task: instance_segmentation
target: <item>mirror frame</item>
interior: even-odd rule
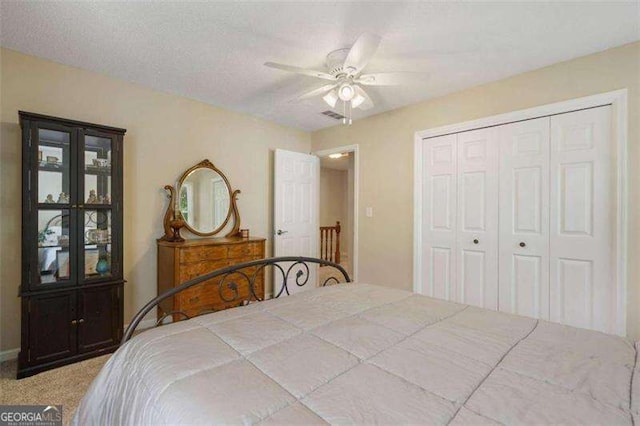
[[[234,217],[233,226],[231,230],[225,237],[233,237],[239,235],[240,221],[240,217],[236,201],[240,190],[232,190],[230,183],[225,174],[207,159],[205,159],[186,170],[178,180],[176,186],[166,185],[164,188],[168,193],[170,200],[164,219],[164,225],[165,235],[160,239],[165,241],[181,242],[185,240],[180,234],[180,229],[185,228],[193,234],[202,237],[209,237],[214,236],[222,231],[228,224],[232,216]],[[195,229],[185,221],[178,207],[180,189],[190,174],[201,169],[209,169],[217,173],[221,176],[225,183],[229,192],[230,203],[228,212],[223,223],[211,232],[202,232]]]

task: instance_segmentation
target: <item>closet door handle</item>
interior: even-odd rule
[[[479,242],[479,240],[478,239],[474,239],[473,242],[474,244],[478,244]]]
[[[519,246],[524,248],[525,246],[526,248],[526,244],[525,242],[521,242],[520,241]]]

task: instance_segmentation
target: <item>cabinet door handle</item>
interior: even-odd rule
[[[76,325],[78,321],[74,319],[74,320],[71,321],[71,325]]]
[[[83,323],[86,321],[84,319],[80,319],[79,318],[78,323]]]
[[[524,248],[525,246],[526,248],[526,244],[525,242],[521,242],[520,241],[519,246]]]
[[[479,238],[478,240],[477,238],[473,240],[474,245],[475,244],[478,244],[479,242]]]

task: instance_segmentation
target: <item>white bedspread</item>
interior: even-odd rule
[[[582,424],[632,424],[632,415],[640,419],[640,377],[636,368],[636,348],[628,341],[619,337],[432,299],[407,292],[363,284],[340,284],[216,313],[143,332],[119,349],[110,359],[91,386],[74,417],[75,424],[204,424],[237,423],[295,424]],[[631,382],[635,370],[638,380]]]

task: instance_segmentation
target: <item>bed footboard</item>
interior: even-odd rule
[[[274,270],[273,279],[274,298],[284,295],[289,295],[291,286],[302,287],[306,285],[314,286],[315,282],[310,282],[311,272],[310,265],[328,266],[334,268],[333,274],[326,272],[328,268],[323,268],[324,280],[318,284],[321,286],[352,281],[345,269],[339,264],[316,258],[291,256],[289,257],[275,257],[242,263],[213,271],[188,281],[159,295],[150,301],[136,314],[124,333],[121,343],[122,345],[130,339],[144,317],[155,308],[159,308],[161,303],[167,299],[172,298],[179,293],[204,282],[216,278],[221,278],[217,284],[220,298],[228,303],[246,304],[252,301],[262,302],[255,290],[256,278],[266,270],[270,269]],[[156,323],[156,326],[162,325],[166,317],[178,317],[182,320],[191,319],[185,312],[171,311],[163,313]],[[246,281],[249,289],[249,298],[241,297],[238,290]],[[200,314],[210,313],[214,311],[207,311]]]

